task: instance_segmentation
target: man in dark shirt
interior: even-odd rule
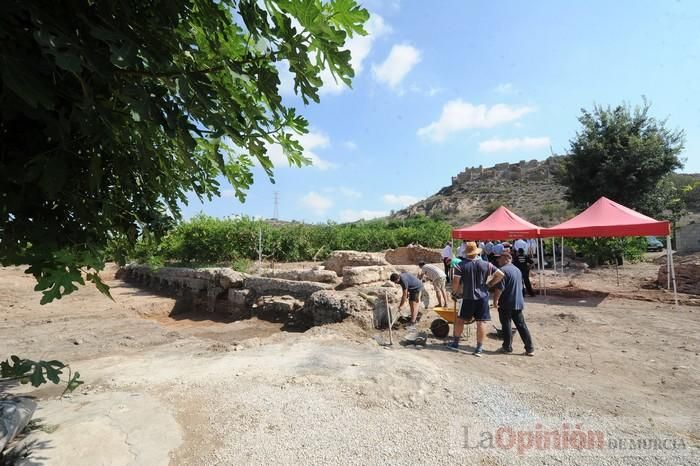
[[[423,288],[422,281],[412,274],[407,272],[400,273],[402,274],[393,273],[389,280],[400,285],[403,291],[402,297],[398,309],[400,312],[408,297],[409,306],[411,311],[411,319],[410,326],[415,326],[418,312],[417,305],[420,299],[420,294]]]
[[[523,312],[524,306],[522,276],[520,270],[512,264],[512,258],[509,252],[503,252],[498,258],[500,269],[504,276],[494,293],[494,305],[498,307],[499,319],[501,323],[504,339],[503,345],[501,351],[507,353],[512,353],[512,332],[511,319],[514,323],[525,346],[525,351],[528,356],[534,356],[534,349],[531,337],[523,316]]]
[[[529,295],[531,297],[535,296],[529,276],[530,270],[530,266],[534,263],[532,259],[526,254],[523,248],[517,250],[517,254],[514,258],[513,263],[520,271],[523,278],[523,281]]]
[[[468,242],[465,247],[465,253],[466,259],[462,261],[455,267],[452,285],[452,292],[456,295],[462,295],[462,304],[459,315],[455,324],[455,339],[449,346],[456,349],[459,347],[459,343],[463,330],[465,321],[470,322],[476,319],[477,331],[477,345],[474,352],[474,356],[481,356],[483,352],[483,342],[486,332],[486,323],[491,320],[488,300],[489,296],[489,288],[495,285],[502,279],[503,275],[494,265],[478,258],[481,251],[474,242]]]

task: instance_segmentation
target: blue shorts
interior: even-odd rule
[[[488,297],[480,300],[463,300],[459,316],[462,319],[468,322],[473,319],[477,321],[490,321],[491,319]]]

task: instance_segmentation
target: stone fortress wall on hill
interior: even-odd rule
[[[463,185],[472,182],[482,180],[532,181],[543,181],[551,179],[559,170],[559,166],[562,158],[561,156],[552,156],[541,162],[534,159],[529,161],[522,160],[516,163],[501,163],[497,164],[492,167],[468,167],[457,175],[452,177],[452,185]]]

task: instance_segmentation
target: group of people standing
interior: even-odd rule
[[[489,297],[492,292],[493,307],[497,309],[505,340],[499,351],[512,354],[512,324],[514,323],[525,347],[525,353],[529,356],[535,355],[532,339],[524,319],[523,312],[525,307],[524,296],[525,288],[532,297],[534,293],[529,278],[529,268],[533,262],[529,255],[529,246],[525,240],[516,240],[513,245],[507,242],[490,242],[478,244],[466,241],[459,247],[456,258],[452,258],[452,248],[449,242],[443,250],[444,271],[432,264],[419,263],[422,272],[417,276],[407,272],[391,275],[390,280],[402,287],[403,292],[399,307],[399,311],[407,301],[411,311],[410,326],[414,326],[417,318],[417,307],[423,287],[422,279],[430,280],[435,287],[439,306],[447,306],[446,284],[451,283],[452,299],[461,299],[461,306],[455,324],[454,339],[447,345],[458,350],[465,323],[476,322],[476,335],[477,343],[473,354],[480,357],[483,353],[483,345],[487,324],[491,319]]]
[[[448,346],[458,350],[465,323],[476,321],[476,337],[477,343],[473,354],[480,357],[483,353],[483,343],[486,332],[486,325],[491,320],[489,298],[491,289],[493,293],[493,307],[497,309],[504,339],[500,352],[512,353],[512,323],[514,323],[525,346],[525,353],[529,356],[534,356],[534,346],[523,315],[525,304],[523,296],[523,276],[521,270],[513,264],[513,255],[504,247],[491,252],[496,265],[490,260],[485,260],[480,256],[484,251],[474,242],[465,242],[463,255],[453,269],[452,292],[454,298],[460,298],[462,302],[455,326],[454,340]]]
[[[512,264],[521,272],[524,288],[531,297],[535,295],[530,279],[530,270],[534,262],[532,257],[537,251],[536,241],[532,240],[517,239],[512,243],[505,241],[490,241],[478,243],[479,252],[477,259],[489,262],[495,266],[498,266],[498,257],[505,253],[511,254]],[[455,259],[453,256],[451,243],[448,242],[442,252],[442,257],[444,265],[444,270],[447,277],[447,283],[451,283],[451,273],[454,266],[459,262],[467,258],[466,249],[468,243],[465,239],[459,247]]]

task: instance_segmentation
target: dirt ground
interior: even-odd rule
[[[38,399],[37,424],[21,443],[29,447],[22,464],[328,464],[402,464],[454,462],[468,464],[699,464],[700,366],[700,307],[683,303],[675,309],[667,292],[649,288],[658,265],[643,263],[621,267],[618,287],[614,268],[561,275],[548,271],[549,295],[527,298],[525,315],[537,349],[534,359],[520,354],[522,344],[516,335],[513,355],[498,354],[499,340],[489,334],[484,358],[446,350],[441,340],[430,339],[426,348],[378,345],[389,338],[385,332],[365,333],[348,323],[313,328],[305,333],[286,333],[278,325],[254,319],[232,323],[222,315],[188,313],[170,317],[176,302],[113,279],[113,270],[107,272],[114,302],[88,287],[47,306],[40,306],[33,280],[17,268],[0,268],[0,356],[60,359],[79,371],[87,384],[68,397],[58,400],[59,387],[5,386],[2,391],[30,394]],[[567,432],[601,432],[602,443],[581,448]],[[426,329],[435,314],[428,311],[420,324]],[[560,444],[543,435],[542,431],[558,432]],[[473,328],[469,339],[462,342],[466,351],[475,342]],[[697,297],[683,295],[682,302],[694,304]]]

